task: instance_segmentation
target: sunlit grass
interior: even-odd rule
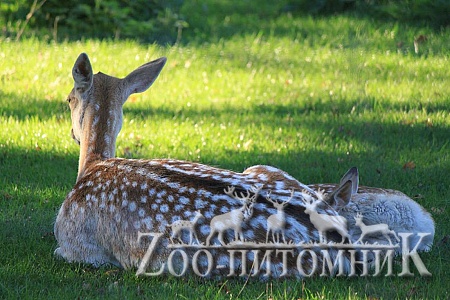
[[[435,33],[393,24],[380,25],[361,20],[334,17],[322,19],[284,17],[264,25],[260,33],[245,33],[213,43],[180,45],[172,47],[139,44],[134,42],[86,42],[52,44],[31,40],[15,43],[3,40],[0,45],[0,204],[2,241],[0,263],[0,298],[127,298],[138,297],[217,298],[256,298],[313,299],[334,298],[347,299],[424,297],[435,298],[449,294],[441,283],[449,280],[447,252],[448,244],[439,242],[449,231],[448,215],[450,128],[448,85],[449,71],[448,33]],[[130,97],[124,108],[124,125],[117,142],[117,156],[133,158],[154,158],[167,157],[196,161],[239,171],[251,165],[266,164],[280,167],[304,183],[336,182],[349,167],[356,165],[360,168],[361,184],[398,189],[413,197],[432,213],[437,223],[436,245],[432,252],[422,256],[433,278],[322,278],[262,283],[231,278],[219,282],[171,278],[135,278],[134,273],[107,269],[97,269],[58,261],[51,255],[56,245],[52,234],[54,218],[61,203],[75,181],[79,148],[70,138],[70,116],[65,100],[72,87],[71,68],[79,52],[88,52],[95,71],[123,77],[139,65],[162,56],[168,56],[168,63],[158,79],[148,92]],[[410,39],[419,33],[429,35],[429,41],[417,55],[413,51]],[[274,34],[267,34],[265,26],[270,26]],[[398,49],[397,43],[402,41],[407,45]]]

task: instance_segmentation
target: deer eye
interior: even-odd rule
[[[71,98],[69,96],[66,100],[70,105],[71,99]]]

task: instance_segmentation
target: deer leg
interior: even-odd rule
[[[390,233],[395,237],[398,242],[401,240],[399,238],[395,231],[391,230]]]
[[[391,245],[392,247],[392,242],[388,234],[384,232],[385,233],[382,233],[384,237],[388,240],[390,246]]]
[[[223,239],[223,231],[219,231],[218,235],[218,239],[221,245],[225,246],[226,245]]]
[[[192,245],[193,239],[193,234],[192,230],[189,230],[189,234],[190,240],[189,241],[189,245]]]
[[[282,230],[281,233],[282,238],[284,243],[286,244],[286,242],[284,230]]]
[[[210,240],[215,233],[215,230],[211,230],[211,231],[206,240],[205,244],[206,246],[210,245]]]
[[[197,235],[195,231],[194,229],[193,234],[197,242],[197,244],[201,245],[200,244],[200,243]]]
[[[365,235],[366,234],[361,233],[361,234],[360,238],[354,243],[359,243],[363,244],[363,239]]]
[[[173,238],[175,237],[175,233],[173,231],[169,238],[172,244],[174,244]]]
[[[238,232],[239,238],[240,241],[245,242],[244,237],[242,230],[241,228]]]
[[[326,244],[327,242],[326,236],[326,232],[319,231],[319,242],[322,243]]]
[[[350,243],[350,238],[348,234],[344,231],[341,230],[339,233],[340,234],[342,238],[341,243],[344,244],[346,238],[348,238],[348,239]]]

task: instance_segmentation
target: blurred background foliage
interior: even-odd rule
[[[135,39],[145,42],[158,42],[164,44],[171,44],[179,42],[196,42],[213,41],[220,34],[221,38],[244,32],[258,32],[266,29],[259,26],[267,21],[284,15],[291,16],[301,15],[324,16],[344,14],[359,18],[367,18],[380,21],[406,22],[413,26],[426,26],[436,30],[440,30],[450,25],[450,1],[446,0],[277,0],[146,0],[2,0],[0,4],[0,19],[1,37],[6,38],[17,38],[34,36],[42,39],[55,40],[77,40],[83,38],[118,39]]]

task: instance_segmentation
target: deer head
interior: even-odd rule
[[[281,210],[293,199],[295,191],[292,188],[290,197],[287,201],[281,202],[276,201],[278,200],[273,200],[271,197],[271,191],[268,192],[266,198],[266,200],[274,205],[274,206],[277,210]]]
[[[116,138],[122,127],[122,106],[131,94],[143,92],[149,88],[158,76],[166,61],[164,57],[143,65],[132,72],[124,78],[119,79],[102,73],[93,74],[92,66],[86,53],[81,53],[77,59],[72,70],[72,74],[74,81],[74,87],[69,95],[67,100],[71,111],[72,125],[72,137],[80,146],[80,154],[78,176],[77,180],[81,178],[87,165],[91,162],[114,157]]]

